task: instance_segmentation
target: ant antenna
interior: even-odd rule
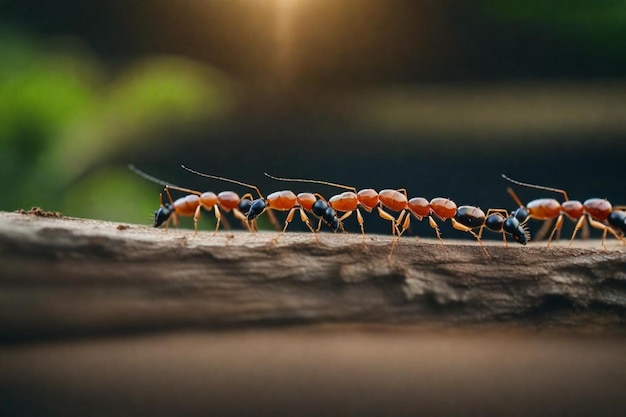
[[[502,178],[503,178],[515,184],[526,187],[539,189],[547,191],[550,191],[563,194],[565,199],[565,201],[569,201],[568,195],[567,194],[565,190],[550,187],[532,184],[514,180],[508,177],[504,174],[501,174]]]
[[[313,183],[336,187],[346,189],[354,192],[355,193],[357,192],[356,188],[331,182],[321,180],[303,179],[288,178],[278,177],[271,175],[265,171],[264,175],[272,179],[280,181],[296,182],[309,183]]]
[[[167,188],[178,190],[184,192],[188,192],[199,195],[200,193],[197,191],[175,185],[171,183],[165,181],[148,174],[134,166],[133,164],[129,164],[128,167],[129,169],[139,176],[149,181],[162,185]]]
[[[265,200],[258,187],[250,184],[235,180],[224,177],[212,175],[200,172],[187,167],[185,165],[181,165],[182,168],[188,171],[197,175],[209,178],[214,179],[230,182],[235,184],[240,185],[256,190],[261,199]]]
[[[136,174],[145,179],[158,184],[165,186],[171,186],[174,185],[163,180],[157,178],[148,174],[134,166],[134,164],[128,164],[128,168]]]

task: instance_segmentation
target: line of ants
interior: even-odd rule
[[[317,184],[346,190],[326,200],[321,194],[307,192],[296,194],[289,190],[277,191],[264,197],[258,187],[244,182],[200,172],[182,165],[182,168],[197,175],[246,187],[256,192],[258,199],[249,192],[241,196],[232,191],[214,192],[200,192],[168,183],[129,165],[130,169],[141,177],[164,186],[168,202],[164,202],[161,194],[160,207],[155,213],[153,226],[167,228],[170,222],[178,225],[178,217],[194,217],[194,236],[198,231],[198,222],[202,208],[214,212],[216,219],[215,235],[219,229],[223,212],[231,212],[252,232],[257,230],[256,219],[266,211],[276,229],[282,229],[272,211],[288,211],[281,233],[271,241],[276,242],[286,231],[296,212],[317,240],[323,223],[334,232],[345,231],[343,221],[354,214],[360,227],[363,241],[365,237],[364,219],[360,209],[370,212],[376,211],[381,218],[390,222],[393,239],[389,256],[390,260],[397,241],[410,226],[411,217],[421,220],[427,219],[442,246],[446,251],[437,220],[444,223],[448,218],[455,229],[469,233],[476,239],[486,256],[491,257],[482,242],[482,234],[485,228],[502,234],[504,242],[508,247],[507,235],[520,244],[525,245],[531,240],[526,224],[532,219],[556,222],[548,239],[549,247],[555,234],[561,230],[564,216],[574,220],[576,224],[569,246],[586,221],[593,227],[603,231],[602,246],[606,250],[605,242],[608,232],[621,242],[626,244],[626,206],[613,207],[607,199],[593,198],[584,201],[570,200],[565,190],[513,180],[503,174],[503,178],[516,185],[563,194],[563,203],[551,198],[534,199],[525,206],[510,186],[507,190],[518,206],[516,210],[510,212],[505,209],[489,209],[486,213],[478,207],[467,205],[458,206],[452,199],[438,197],[428,200],[422,197],[409,198],[405,188],[380,190],[362,189],[321,180],[278,177],[265,173],[267,177],[277,181]],[[175,190],[189,194],[174,201],[169,190]],[[314,228],[307,213],[316,218],[319,224]]]

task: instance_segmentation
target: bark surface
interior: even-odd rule
[[[447,241],[447,250],[434,240],[403,238],[389,262],[390,236],[368,236],[364,244],[358,234],[321,234],[319,244],[311,234],[288,233],[274,244],[275,233],[201,233],[193,238],[191,230],[158,230],[150,227],[70,218],[37,210],[23,213],[0,213],[0,415],[23,416],[199,415],[316,416],[324,415],[567,416],[610,416],[626,414],[626,249],[614,240],[602,251],[599,241],[577,242],[575,248],[556,247],[546,251],[543,243],[505,248],[501,242],[488,243],[489,260],[475,241]]]
[[[364,244],[359,234],[321,234],[319,243],[311,233],[287,233],[274,243],[277,233],[200,232],[195,238],[190,230],[162,230],[149,227],[72,218],[48,217],[42,211],[33,213],[0,213],[0,278],[5,300],[0,306],[4,339],[139,331],[190,327],[215,328],[284,324],[311,323],[493,324],[505,322],[510,325],[623,327],[626,322],[626,247],[611,239],[604,251],[598,241],[578,241],[575,248],[567,248],[564,241],[547,250],[542,242],[524,246],[493,241],[486,244],[490,259],[473,240],[447,241],[446,250],[435,240],[403,238],[396,247],[389,262],[390,236],[367,236]]]

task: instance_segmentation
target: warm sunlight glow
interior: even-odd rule
[[[275,69],[278,77],[287,83],[291,80],[294,74],[293,61],[293,50],[295,42],[295,18],[298,7],[302,5],[303,0],[275,0],[276,22],[274,35],[274,39],[276,47],[275,56]]]

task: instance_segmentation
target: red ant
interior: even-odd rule
[[[276,240],[284,234],[288,226],[293,219],[294,213],[298,210],[302,221],[314,235],[317,241],[319,240],[315,231],[311,225],[305,210],[312,212],[315,216],[319,218],[318,231],[323,221],[336,232],[340,226],[340,222],[337,218],[335,210],[328,206],[325,200],[320,194],[302,193],[296,195],[292,191],[286,190],[274,192],[265,198],[256,186],[238,181],[199,172],[182,165],[185,170],[204,177],[221,180],[249,187],[257,191],[260,198],[255,200],[250,200],[239,207],[240,211],[244,213],[244,217],[251,226],[256,218],[269,209],[269,210],[289,211],[284,224],[281,235],[274,239]]]
[[[215,216],[217,221],[215,230],[213,234],[215,235],[220,227],[221,217],[220,207],[223,211],[228,212],[232,210],[236,218],[245,222],[245,217],[238,209],[241,199],[253,198],[249,193],[241,197],[233,191],[224,191],[217,194],[210,192],[201,192],[178,186],[171,184],[150,175],[140,170],[131,164],[127,167],[135,173],[143,178],[164,186],[164,191],[168,197],[169,203],[163,203],[162,192],[160,195],[160,207],[155,213],[153,226],[158,227],[165,224],[166,231],[171,220],[178,227],[178,216],[187,217],[193,217],[194,223],[194,236],[198,233],[198,222],[202,207],[209,211],[214,210]],[[171,189],[189,193],[189,194],[174,201],[169,191]]]
[[[364,222],[363,217],[358,207],[360,207],[370,213],[376,207],[380,217],[391,222],[392,222],[392,234],[395,235],[399,233],[397,226],[404,214],[407,207],[407,194],[405,189],[386,189],[378,192],[373,189],[363,189],[359,191],[354,187],[343,185],[336,183],[320,180],[300,179],[276,177],[266,173],[264,174],[270,178],[281,181],[312,183],[342,188],[350,191],[348,191],[332,196],[328,201],[329,206],[338,212],[344,213],[338,220],[342,222],[356,211],[357,221],[361,229],[363,240],[365,240]],[[402,213],[396,218],[383,209],[383,206],[393,211],[399,211]]]
[[[608,200],[599,198],[591,198],[582,203],[577,200],[570,200],[565,190],[527,183],[514,180],[502,174],[503,178],[517,185],[559,193],[563,195],[565,201],[561,203],[551,198],[544,198],[533,200],[524,206],[519,198],[510,186],[507,190],[514,200],[520,207],[514,212],[514,216],[524,224],[530,219],[548,220],[556,218],[556,222],[547,242],[548,248],[556,231],[561,230],[564,215],[575,221],[576,225],[568,246],[571,247],[578,230],[582,227],[586,218],[592,227],[603,231],[602,240],[602,246],[606,251],[605,240],[608,231],[616,238],[623,242],[622,238],[610,227],[604,224],[611,217],[612,221],[619,225],[620,214],[612,215],[614,209]]]

